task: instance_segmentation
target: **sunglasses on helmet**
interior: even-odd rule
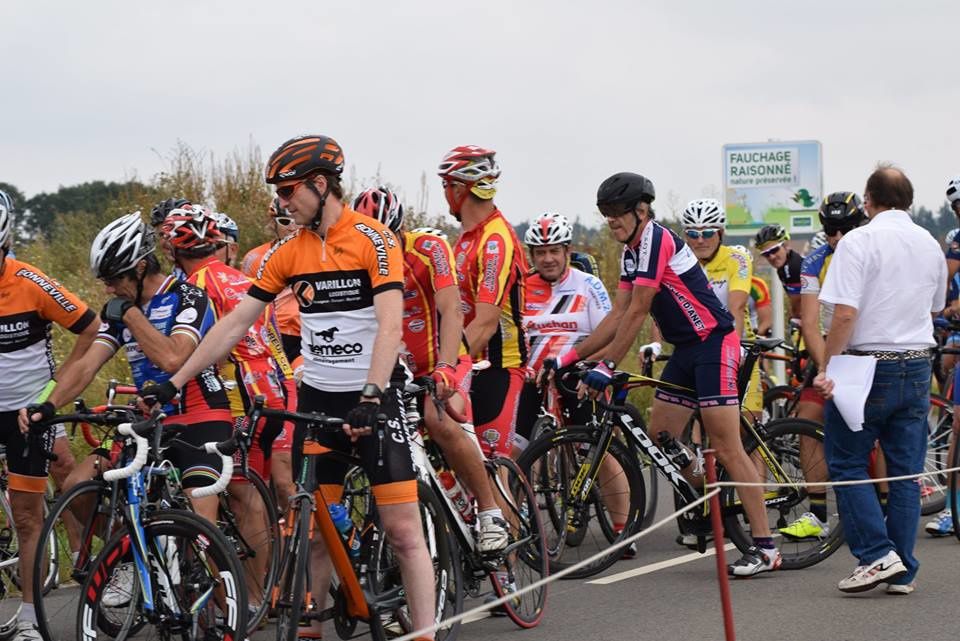
[[[690,238],[696,240],[701,238],[706,239],[711,239],[718,233],[718,229],[705,229],[701,230],[693,229],[684,230],[685,235]]]

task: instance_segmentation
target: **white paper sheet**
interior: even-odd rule
[[[876,359],[871,356],[838,355],[831,358],[827,367],[826,376],[834,382],[833,402],[849,428],[853,431],[861,431],[863,427],[865,402],[872,387],[876,365]]]

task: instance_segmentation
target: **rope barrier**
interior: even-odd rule
[[[489,602],[425,628],[408,633],[396,639],[395,641],[411,641],[420,636],[426,636],[444,627],[461,621],[466,618],[491,609],[517,597],[537,589],[561,578],[585,566],[610,553],[625,547],[651,533],[665,524],[674,522],[678,516],[699,506],[719,494],[720,489],[714,489],[702,497],[667,516],[643,530],[606,548],[583,560],[565,569],[541,579],[532,584],[493,601]]]
[[[813,482],[799,481],[787,483],[761,482],[743,482],[725,481],[713,483],[707,483],[706,487],[711,488],[734,487],[780,487],[789,488],[814,486],[819,487],[826,487],[860,485],[906,480],[912,480],[927,477],[938,476],[955,472],[960,472],[960,466],[941,470],[901,476],[842,481],[829,481]]]

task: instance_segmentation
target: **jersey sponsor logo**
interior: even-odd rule
[[[24,278],[34,283],[60,306],[65,312],[73,312],[79,308],[68,299],[66,295],[59,289],[59,284],[54,281],[47,279],[33,271],[25,268],[21,268],[14,274],[18,277]]]
[[[483,287],[489,291],[492,292],[496,291],[498,266],[499,262],[499,257],[495,255],[491,255],[487,258],[484,270]]]
[[[403,297],[406,300],[410,300],[416,298],[418,294],[417,290],[404,290]]]
[[[663,286],[668,289],[693,326],[698,332],[706,329],[706,325],[696,310],[692,302],[682,293],[672,285],[666,282],[662,282]]]
[[[409,322],[407,326],[410,331],[416,333],[422,332],[425,328],[426,324],[424,320],[420,319],[416,319]]]
[[[649,270],[649,265],[651,256],[653,241],[654,225],[648,225],[642,235],[641,241],[636,253],[634,269],[641,272],[645,272]],[[663,251],[663,244],[661,241],[661,251]]]
[[[29,321],[16,321],[18,322],[4,323],[0,323],[0,333],[17,333],[29,329],[30,325]]]
[[[472,313],[473,307],[469,303],[465,301],[461,301],[461,310],[463,314],[468,315]]]
[[[325,330],[315,332],[315,335],[320,336],[325,342],[329,343],[333,342],[336,332],[340,331],[338,327],[332,327]]]
[[[305,280],[301,280],[294,283],[291,287],[291,289],[300,307],[307,308],[311,306],[316,295],[316,291],[311,283]]]
[[[176,322],[185,324],[189,324],[195,322],[198,317],[198,313],[196,308],[191,307],[181,311],[175,318]]]
[[[735,251],[731,253],[738,266],[737,270],[739,278],[747,278],[749,271],[749,267],[748,262],[746,257],[738,252]]]
[[[622,270],[624,275],[632,277],[636,274],[637,268],[636,260],[632,253],[629,249],[625,249],[622,260]]]
[[[383,232],[383,236],[385,237],[387,244],[389,248],[393,248],[397,246],[397,242],[396,237],[393,232],[389,229],[385,229]]]
[[[609,300],[609,296],[601,280],[597,278],[588,278],[587,282],[591,289],[593,290],[601,304],[605,303]]]
[[[363,223],[357,223],[353,226],[371,241],[377,256],[378,276],[389,276],[389,263],[386,244],[383,236],[374,229]]]
[[[496,254],[500,253],[500,249],[501,243],[496,240],[492,239],[487,242],[486,249],[486,253]]]
[[[105,322],[101,322],[101,323],[98,329],[98,333],[105,333],[109,331],[110,327],[109,323]]]
[[[575,321],[559,321],[554,319],[542,321],[538,321],[531,319],[526,324],[526,330],[536,330],[547,333],[552,332],[574,332],[578,330],[580,325]]]
[[[438,275],[445,276],[449,275],[451,271],[451,267],[447,258],[446,252],[439,242],[427,241],[431,243],[431,247],[424,245],[424,249],[429,249],[434,269]]]

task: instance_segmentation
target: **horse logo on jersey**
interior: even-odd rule
[[[328,343],[333,342],[335,333],[339,331],[339,328],[335,327],[332,327],[322,331],[315,332],[315,334],[321,337],[324,341]]]
[[[308,280],[301,280],[296,282],[292,285],[291,289],[301,308],[309,308],[313,303],[316,293],[314,286]]]

